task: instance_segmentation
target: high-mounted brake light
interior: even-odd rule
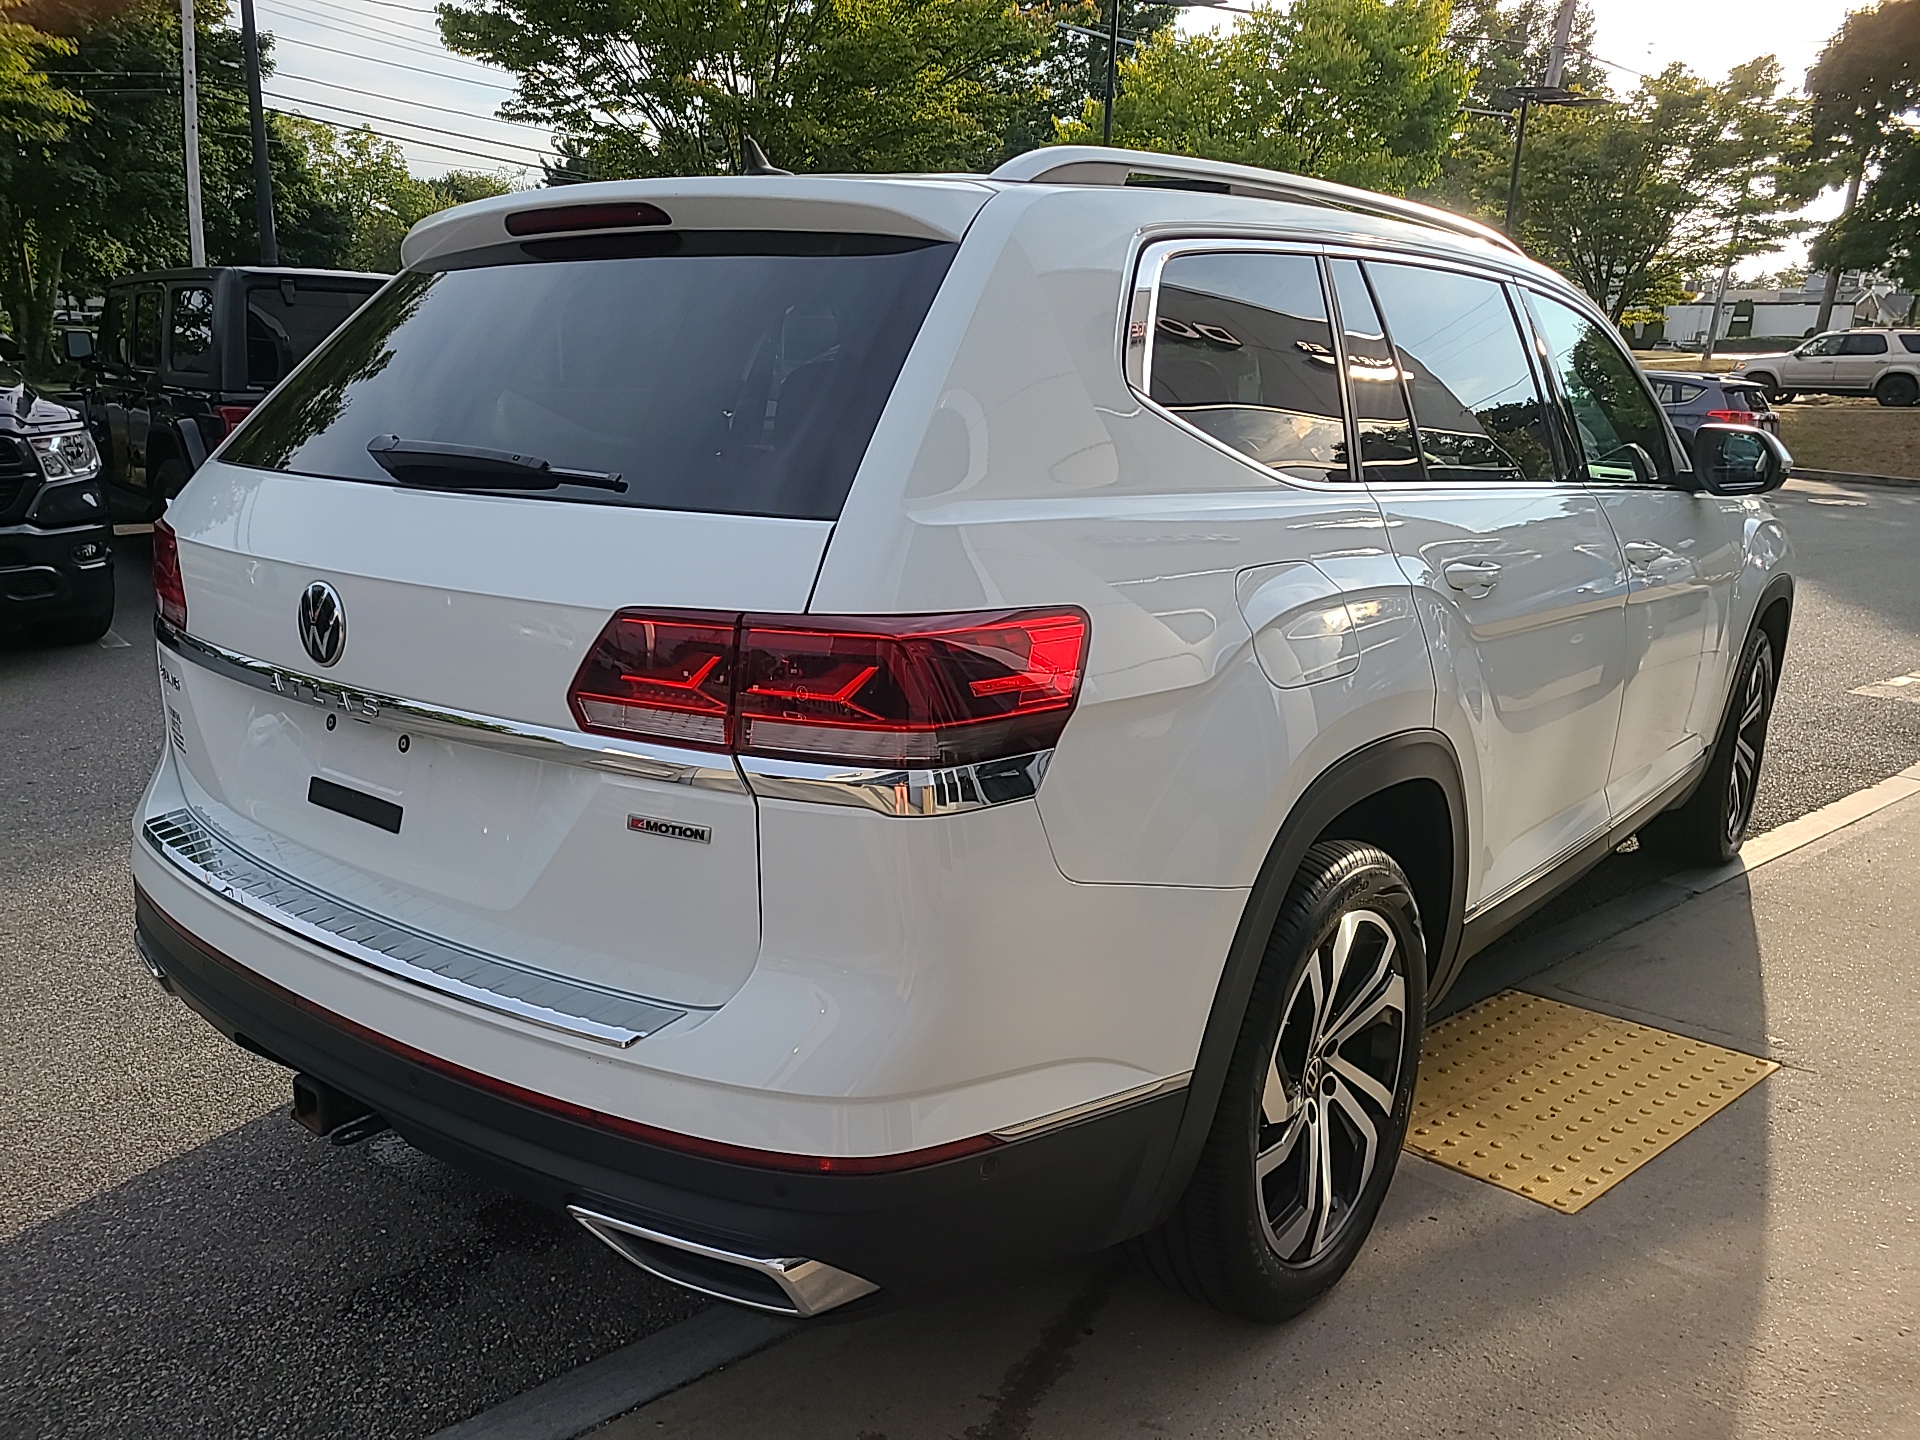
[[[655,205],[643,202],[566,205],[512,212],[505,218],[505,229],[513,236],[542,235],[594,230],[667,225],[672,223],[668,214]]]
[[[1083,611],[1066,609],[911,617],[718,616],[625,610],[613,617],[583,663],[568,700],[583,729],[760,756],[870,766],[940,768],[1032,753],[1055,745],[1078,696],[1088,630]]]
[[[1755,413],[1747,410],[1712,410],[1706,413],[1706,420],[1713,423],[1748,425],[1755,423]]]
[[[187,606],[175,532],[165,519],[155,522],[152,537],[151,571],[157,612],[165,623],[179,631],[185,631],[187,624]]]

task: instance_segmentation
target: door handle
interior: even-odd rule
[[[1496,584],[1501,572],[1501,566],[1495,562],[1476,560],[1457,560],[1446,563],[1442,568],[1443,577],[1451,587],[1463,591],[1478,591],[1484,593]]]
[[[1629,564],[1637,568],[1643,568],[1664,557],[1668,552],[1665,547],[1651,542],[1639,541],[1627,541],[1622,546],[1622,551]]]

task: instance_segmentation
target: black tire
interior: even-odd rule
[[[50,643],[60,645],[79,645],[92,643],[100,639],[111,626],[115,614],[114,593],[108,590],[103,608],[47,623],[39,628],[40,637]]]
[[[178,494],[191,477],[191,473],[183,460],[175,458],[163,462],[154,473],[152,481],[152,519],[157,520],[163,515],[167,506]]]
[[[1769,372],[1753,372],[1741,378],[1760,386],[1766,393],[1771,403],[1792,399],[1792,392],[1779,389],[1775,379]]]
[[[1723,864],[1734,857],[1746,835],[1764,755],[1767,729],[1777,688],[1779,653],[1772,636],[1757,625],[1741,654],[1729,705],[1706,772],[1687,803],[1656,818],[1641,830],[1640,840],[1645,847],[1676,863],[1707,866]]]
[[[1891,374],[1883,377],[1875,387],[1875,398],[1881,406],[1893,408],[1912,407],[1920,398],[1920,384],[1914,377],[1903,374]]]
[[[1130,1243],[1135,1261],[1166,1284],[1224,1310],[1257,1321],[1283,1321],[1307,1308],[1341,1278],[1365,1242],[1390,1182],[1404,1136],[1416,1081],[1425,1001],[1426,952],[1411,885],[1394,859],[1375,847],[1346,841],[1318,843],[1308,851],[1279,916],[1253,989],[1209,1136],[1186,1190],[1167,1223]]]
[[[1770,390],[1768,394],[1769,402],[1773,404],[1783,404],[1792,402],[1797,399],[1797,392],[1790,390]]]

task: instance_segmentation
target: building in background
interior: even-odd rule
[[[1741,342],[1798,340],[1815,333],[1826,276],[1816,271],[1796,290],[1729,288],[1723,299],[1719,332],[1720,344],[1733,349],[1749,348]],[[1887,327],[1909,324],[1915,307],[1915,295],[1898,289],[1888,277],[1857,271],[1843,271],[1836,301],[1827,329]],[[1665,306],[1663,335],[1642,337],[1635,343],[1663,344],[1682,349],[1702,346],[1714,309],[1711,285],[1700,290],[1692,302]]]

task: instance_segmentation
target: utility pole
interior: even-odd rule
[[[1113,110],[1117,79],[1117,50],[1119,42],[1120,0],[1110,0],[1110,11],[1105,76],[1103,116],[1103,144],[1112,144]]]
[[[1839,289],[1841,267],[1836,263],[1830,263],[1827,269],[1821,302],[1814,329],[1816,334],[1825,332],[1829,328]],[[1840,218],[1844,219],[1855,206],[1861,182],[1861,173],[1857,170],[1848,179]]]
[[[180,0],[181,30],[184,148],[190,263],[195,269],[206,265],[201,176],[197,82],[196,35],[193,0]]]
[[[1555,23],[1553,39],[1549,55],[1544,83],[1546,87],[1557,88],[1561,86],[1565,62],[1576,12],[1577,0],[1561,0]]]
[[[1523,92],[1520,97],[1520,106],[1517,119],[1505,214],[1504,231],[1509,238],[1515,238],[1515,230],[1521,173],[1521,160],[1530,101],[1530,96]]]
[[[250,117],[259,245],[259,262],[266,266],[277,266],[279,261],[274,221],[272,182],[262,95],[258,38],[252,0],[241,0],[242,35]]]

